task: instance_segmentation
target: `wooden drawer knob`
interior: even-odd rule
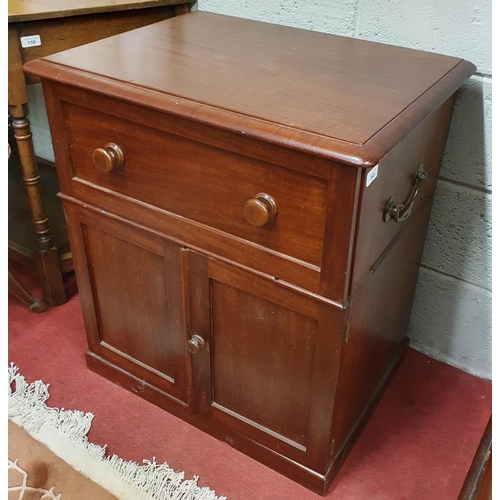
[[[102,148],[97,148],[93,153],[92,158],[94,163],[99,170],[103,172],[109,172],[114,169],[122,167],[124,163],[124,156],[122,151],[120,147],[114,143],[108,143]]]
[[[199,351],[204,348],[205,343],[204,339],[201,336],[194,334],[187,343],[187,350],[193,355],[198,354]]]
[[[254,226],[263,226],[272,218],[276,215],[277,211],[276,203],[272,197],[265,193],[259,193],[245,203],[244,214],[247,221]]]

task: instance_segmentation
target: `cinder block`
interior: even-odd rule
[[[32,134],[33,144],[36,156],[53,162],[54,158],[51,137],[41,84],[28,85],[29,112],[28,118],[30,122]]]
[[[437,188],[422,261],[423,265],[491,290],[492,226],[492,200],[490,194],[479,191],[444,181],[440,181]]]
[[[491,133],[492,125],[492,83],[490,78],[478,77],[472,77],[462,87],[457,94],[451,126],[443,160],[443,164],[440,175],[445,178],[462,183],[488,190],[492,189],[492,137]]]
[[[360,7],[358,28],[354,36],[365,39],[463,58],[473,62],[478,68],[479,73],[492,75],[491,0],[479,0],[472,2],[463,1],[407,0],[360,0]]]
[[[416,349],[432,357],[453,365],[480,377],[491,379],[492,353],[491,335],[492,331],[491,312],[491,292],[475,285],[449,277],[425,268],[421,268],[408,331],[411,346]]]
[[[345,36],[352,36],[355,28],[358,0],[327,2],[320,0],[310,0],[306,2],[299,2],[295,0],[282,0],[278,2],[270,2],[266,0],[244,0],[240,1],[228,0],[198,0],[198,10],[211,12],[278,24]]]

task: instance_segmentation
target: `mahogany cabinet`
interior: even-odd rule
[[[87,362],[90,368],[319,493],[325,493],[386,386],[406,345],[406,332],[436,183],[457,88],[473,73],[475,66],[461,59],[202,12],[195,12],[28,63],[24,69],[42,79],[88,340]]]

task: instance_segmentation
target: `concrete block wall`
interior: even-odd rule
[[[481,377],[491,378],[491,339],[492,335],[491,306],[492,301],[491,268],[492,213],[491,208],[491,151],[492,75],[491,5],[489,0],[440,0],[294,0],[198,0],[195,9],[402,46],[464,58],[474,63],[478,69],[459,92],[436,195],[409,328],[410,343],[415,349]],[[36,110],[30,114],[34,136],[40,135],[34,147],[43,158],[53,158],[47,139],[48,128],[44,120],[43,100],[36,86],[31,91]]]
[[[35,153],[38,157],[43,158],[54,163],[54,154],[52,146],[51,138],[41,84],[28,85],[29,113],[28,118],[30,122]]]

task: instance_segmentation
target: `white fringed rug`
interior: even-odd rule
[[[151,462],[145,459],[143,466],[131,461],[126,461],[115,455],[106,457],[105,448],[88,441],[87,437],[94,414],[48,407],[45,403],[49,396],[48,386],[39,380],[28,384],[23,376],[18,373],[18,369],[12,362],[8,370],[9,380],[9,396],[8,411],[9,419],[50,450],[73,468],[104,488],[121,500],[226,500],[226,497],[219,497],[207,487],[199,487],[197,483],[198,477],[184,481],[184,472],[177,473],[170,468],[167,463],[157,464],[154,458]]]

